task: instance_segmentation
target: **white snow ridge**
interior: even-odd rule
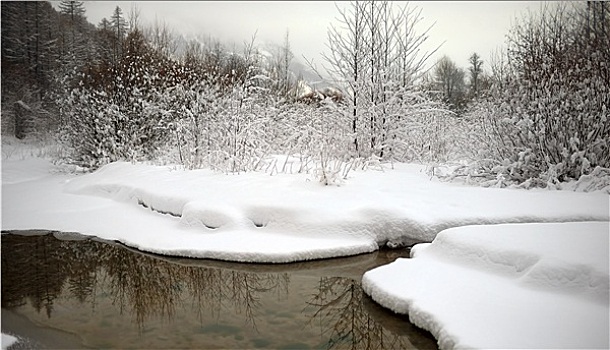
[[[411,259],[400,259],[390,264],[368,271],[363,278],[363,289],[378,303],[398,313],[407,313],[413,323],[432,332],[437,339],[441,348],[480,348],[485,349],[508,348],[538,349],[543,348],[579,348],[600,349],[609,347],[609,224],[605,222],[581,222],[579,223],[515,224],[459,227],[442,231],[433,243],[414,247]]]
[[[41,160],[37,162],[4,162],[3,195],[3,209],[3,230],[42,229],[82,233],[120,241],[135,248],[156,253],[190,257],[219,259],[246,262],[270,262],[279,263],[359,254],[376,250],[381,244],[398,245],[432,241],[438,232],[446,228],[476,224],[608,220],[608,196],[601,193],[581,193],[542,190],[536,191],[478,188],[431,181],[423,172],[423,166],[397,165],[395,170],[355,172],[344,186],[323,186],[302,174],[280,174],[273,176],[256,172],[237,175],[225,175],[206,170],[176,170],[168,166],[156,166],[119,162],[110,164],[91,174],[78,176],[50,175],[52,165]],[[28,172],[21,167],[31,168],[38,174],[46,167],[46,174],[17,181],[9,175]]]

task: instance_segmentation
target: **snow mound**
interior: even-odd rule
[[[5,350],[9,347],[14,344],[18,341],[18,338],[14,337],[14,336],[3,333],[1,335],[1,344],[2,350]]]
[[[38,158],[29,158],[22,160],[2,160],[2,184],[7,185],[30,181],[35,181],[43,178],[49,175],[49,165],[48,161]]]
[[[96,235],[104,239],[117,240],[136,248],[155,253],[191,257],[256,262],[284,262],[335,257],[371,252],[386,244],[393,247],[432,241],[440,230],[464,225],[529,222],[608,221],[608,195],[601,193],[578,193],[563,191],[533,191],[477,188],[443,183],[426,177],[424,166],[399,164],[393,170],[353,172],[343,186],[324,186],[304,174],[278,174],[252,173],[225,175],[208,170],[183,170],[176,167],[115,162],[87,175],[52,174],[52,164],[34,161],[8,161],[2,168],[8,175],[3,180],[2,230],[41,229]],[[20,179],[18,174],[34,174]]]
[[[609,238],[610,222],[576,222],[575,223],[517,224],[460,227],[442,231],[431,244],[414,246],[411,259],[400,259],[390,264],[368,271],[363,278],[363,289],[378,303],[398,313],[408,313],[413,323],[431,332],[437,338],[440,348],[609,348]]]

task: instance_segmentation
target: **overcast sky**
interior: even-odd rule
[[[257,42],[262,46],[268,43],[282,44],[287,29],[289,31],[290,45],[295,56],[314,60],[319,65],[323,62],[319,54],[326,49],[327,37],[327,29],[331,23],[336,23],[338,12],[333,1],[268,1],[264,2],[246,1],[242,2],[234,1],[139,1],[135,2],[93,1],[85,1],[86,15],[89,21],[96,24],[104,17],[109,18],[117,4],[127,17],[133,4],[139,9],[141,23],[145,25],[156,21],[163,21],[171,28],[187,36],[202,34],[217,38],[224,42],[235,42],[239,44],[249,40],[257,31]],[[446,54],[461,67],[467,67],[470,54],[475,51],[487,62],[492,51],[502,45],[512,23],[529,9],[536,12],[540,7],[540,2],[512,1],[457,1],[412,1],[409,6],[421,7],[424,20],[420,27],[422,31],[434,22],[426,49],[431,49],[444,42],[438,53],[433,57],[433,61]],[[347,6],[349,2],[338,2],[337,6]]]

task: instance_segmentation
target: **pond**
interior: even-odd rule
[[[13,348],[203,348],[346,349],[382,349],[437,348],[435,338],[408,322],[408,317],[395,314],[379,306],[363,293],[360,283],[364,271],[409,255],[407,250],[382,251],[353,257],[289,264],[243,264],[206,260],[173,258],[142,253],[118,244],[75,234],[40,232],[21,232],[2,235],[2,306],[2,331],[28,339]]]

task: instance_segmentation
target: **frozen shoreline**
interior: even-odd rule
[[[206,170],[182,171],[174,167],[124,163],[112,163],[91,174],[73,175],[57,173],[50,162],[36,158],[2,161],[2,230],[52,230],[78,233],[121,242],[139,250],[166,255],[259,263],[284,263],[346,256],[375,251],[384,244],[398,246],[424,242],[413,248],[414,259],[402,259],[367,272],[363,279],[364,290],[383,306],[400,313],[408,313],[413,323],[432,332],[442,348],[465,347],[607,347],[608,311],[608,245],[609,195],[599,192],[583,193],[564,191],[479,188],[440,182],[425,175],[423,165],[397,164],[393,170],[356,172],[341,186],[323,186],[304,174],[276,174],[252,173],[225,175]],[[587,332],[585,343],[575,338],[575,332]],[[595,324],[585,329],[573,323],[591,321]],[[485,332],[478,332],[479,327],[492,327]],[[515,343],[515,336],[528,342]],[[553,239],[557,231],[562,240]],[[487,298],[491,294],[501,299]]]
[[[415,246],[411,259],[399,259],[392,263],[368,271],[363,278],[363,288],[377,303],[398,313],[408,314],[411,322],[429,331],[434,335],[442,349],[465,348],[609,348],[609,223],[600,222],[576,223],[496,225],[463,227],[442,231],[433,243]]]
[[[482,188],[443,183],[427,177],[422,165],[397,164],[394,170],[355,172],[344,186],[322,186],[303,174],[280,174],[273,176],[262,173],[226,175],[206,170],[183,171],[167,166],[156,166],[118,162],[110,164],[91,174],[75,176],[52,173],[53,165],[44,160],[30,159],[3,162],[3,230],[41,229],[80,233],[118,241],[141,250],[161,254],[242,262],[264,262],[281,263],[352,255],[374,251],[381,245],[399,246],[431,241],[443,229],[467,225],[530,222],[608,221],[608,196],[601,193],[579,193],[563,191],[498,189]]]

